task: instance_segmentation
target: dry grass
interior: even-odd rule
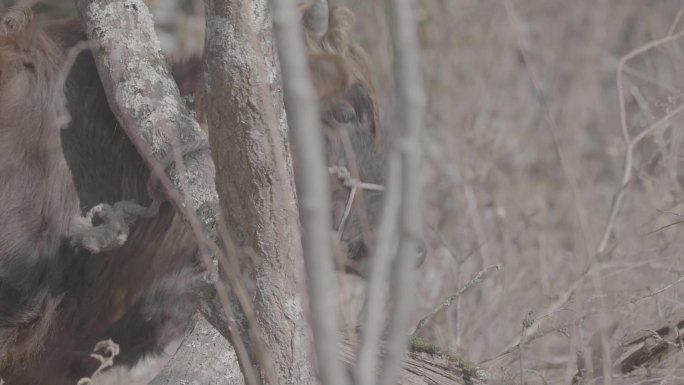
[[[485,267],[500,263],[503,270],[460,298],[422,333],[471,361],[480,362],[502,383],[520,383],[521,373],[527,383],[568,384],[577,369],[576,356],[578,349],[591,357],[591,338],[597,330],[609,346],[597,352],[616,359],[613,349],[624,334],[665,319],[682,307],[679,284],[657,294],[641,298],[677,281],[682,274],[682,227],[659,228],[682,219],[658,210],[682,212],[681,134],[676,116],[643,140],[634,153],[634,173],[604,252],[597,256],[614,194],[620,190],[624,152],[616,79],[619,60],[632,50],[667,35],[681,4],[673,1],[646,2],[637,0],[573,1],[510,0],[508,10],[504,1],[418,1],[429,113],[424,141],[426,160],[424,175],[429,211],[426,219],[431,255],[419,275],[422,308],[415,321]],[[626,125],[632,137],[681,106],[684,84],[681,38],[667,45],[644,52],[631,61],[624,77]],[[360,21],[360,36],[372,54],[382,90],[388,90],[390,61],[384,18],[383,2],[351,1]],[[521,361],[519,349],[506,349],[516,344],[524,324],[539,319],[539,331],[526,338]],[[661,379],[679,374],[670,362],[669,371],[652,375]],[[571,298],[547,314],[549,306],[566,295]],[[640,378],[615,379],[611,383],[639,383]],[[385,111],[391,111],[392,97],[384,94]]]
[[[421,335],[483,366],[497,382],[539,384],[569,384],[577,368],[577,354],[616,357],[618,344],[623,335],[656,325],[684,308],[684,232],[680,223],[684,212],[684,169],[680,150],[684,142],[683,117],[675,115],[634,148],[633,173],[604,252],[597,255],[610,214],[612,198],[621,188],[625,152],[616,79],[619,60],[633,50],[668,35],[682,3],[674,0],[461,0],[416,0],[428,103],[424,142],[425,158],[423,174],[427,211],[425,220],[430,254],[419,275],[420,308],[415,314],[415,323],[485,267],[501,264],[501,270],[455,300],[451,306],[428,322]],[[632,138],[684,104],[684,37],[641,53],[626,65],[623,80],[626,131]],[[370,54],[385,122],[392,110],[392,68],[385,1],[348,0],[358,17],[358,37]],[[168,8],[158,12],[164,43],[173,55],[184,56],[196,51],[202,28],[201,18],[184,18],[165,1],[154,4]],[[600,379],[586,383],[684,383],[682,353],[661,362],[659,369],[625,378]],[[351,279],[342,284],[355,293],[344,315],[353,321],[359,308],[359,281]],[[534,321],[540,326],[536,333],[523,339],[522,349],[515,348],[523,330]],[[567,300],[547,314],[550,305],[567,296]]]
[[[633,50],[668,34],[681,4],[675,1],[611,0],[592,1],[494,0],[419,0],[417,7],[429,108],[424,139],[425,159],[423,175],[427,203],[426,230],[431,255],[419,274],[420,309],[414,314],[416,322],[485,267],[501,264],[503,269],[460,297],[449,308],[427,323],[422,335],[486,368],[498,383],[531,383],[569,384],[577,368],[577,354],[613,357],[622,336],[662,321],[683,307],[679,278],[684,274],[684,240],[679,225],[663,227],[681,220],[684,176],[679,155],[683,137],[677,115],[635,147],[633,174],[603,253],[597,255],[611,210],[611,202],[623,182],[624,144],[616,79],[619,60]],[[624,75],[625,125],[632,138],[681,105],[684,87],[682,41],[678,40],[640,54],[627,64]],[[348,0],[358,19],[358,38],[370,52],[386,123],[392,110],[392,67],[385,1]],[[676,356],[660,364],[664,369],[651,372],[653,379],[676,384],[681,373]],[[346,320],[354,320],[359,308],[358,281],[348,280],[342,285],[355,293],[347,304]],[[523,349],[516,349],[523,329],[538,320],[536,332],[523,338]],[[641,375],[604,382],[634,384],[641,382]],[[175,54],[182,56],[195,49],[188,43]],[[164,28],[172,36],[175,30],[167,23]],[[554,302],[559,305],[545,313]]]

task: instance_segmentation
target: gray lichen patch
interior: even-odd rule
[[[183,103],[176,86],[169,74],[154,27],[152,20],[145,12],[136,12],[140,9],[146,9],[144,2],[139,0],[110,3],[92,2],[88,8],[88,33],[100,42],[100,49],[105,51],[104,64],[113,76],[109,84],[117,99],[118,107],[126,111],[120,111],[133,117],[145,141],[149,144],[154,155],[160,157],[167,152],[170,146],[168,136],[173,127],[178,127],[187,135],[181,135],[180,143],[197,139],[201,135],[199,125],[190,117],[190,113]],[[190,136],[186,132],[195,132]]]
[[[94,53],[99,64],[103,64],[100,74],[108,94],[114,99],[112,105],[115,114],[130,136],[137,131],[143,140],[134,141],[145,152],[150,151],[159,162],[172,153],[173,146],[182,146],[207,139],[181,98],[177,87],[170,74],[154,29],[154,23],[143,0],[112,1],[89,1],[80,4],[81,13],[85,14],[88,36],[99,43]],[[183,191],[185,199],[177,204],[184,206],[190,205],[210,234],[215,234],[215,212],[206,211],[206,203],[216,203],[218,199],[214,184],[214,167],[207,150],[203,155],[194,159],[187,159],[181,176],[175,171],[171,173],[173,185],[180,191],[184,185],[190,191]]]

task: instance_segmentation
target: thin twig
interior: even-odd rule
[[[532,334],[524,332],[541,321],[555,314],[567,310],[562,308],[550,313],[546,314],[542,316],[534,318],[532,316],[532,311],[528,312],[527,316],[523,319],[521,333],[519,336],[519,342],[515,345],[507,347],[504,351],[492,357],[479,362],[478,365],[483,365],[512,353],[521,349],[521,346],[524,346],[553,332],[562,330],[568,326],[567,324],[560,327],[553,328],[543,331],[537,330]]]
[[[337,237],[336,241],[339,243],[341,241],[345,225],[348,218],[351,212],[356,194],[357,190],[357,186],[353,186],[350,190],[349,195],[346,206],[342,217],[337,227]]]
[[[482,282],[488,274],[495,270],[497,271],[501,269],[501,265],[497,264],[486,268],[477,273],[473,278],[454,293],[448,296],[438,305],[419,321],[410,334],[413,338],[417,337],[421,330],[424,328],[425,324],[437,314],[450,306],[453,301],[475,286]]]
[[[150,153],[145,151],[140,151],[141,155],[150,166],[152,175],[160,182],[169,198],[178,209],[180,214],[187,220],[196,238],[199,250],[197,254],[204,269],[211,274],[215,273],[212,255],[220,261],[226,258],[216,243],[206,235],[198,216],[186,202],[189,200],[187,196],[188,188],[184,178],[175,178],[177,186],[166,173],[166,167]],[[230,328],[235,318],[228,293],[228,289],[221,280],[210,278],[208,282],[215,286],[220,310],[224,314],[212,314],[214,309],[201,308],[202,314],[211,322],[216,321],[214,316],[223,315],[224,328],[217,328],[222,334],[234,344],[237,352],[242,351],[240,347],[245,345],[240,335]],[[228,282],[236,296],[245,317],[258,357],[266,355],[265,349],[255,336],[260,334],[251,301],[244,286],[243,280],[228,273]],[[237,355],[247,385],[254,385],[258,384],[254,375],[254,370],[251,360],[244,355]],[[137,128],[137,123],[127,115],[122,116],[124,126],[128,129],[133,129]],[[128,135],[137,148],[145,149],[146,145],[140,136]],[[269,368],[273,365],[267,360],[258,360],[260,365],[266,376],[273,372]],[[180,175],[181,169],[185,168],[185,162],[176,162],[176,173]],[[121,98],[120,93],[114,90],[114,98],[118,103]],[[227,243],[231,240],[223,234],[222,242]],[[118,74],[119,67],[112,66],[113,73]],[[176,137],[176,142],[172,148],[178,148]],[[267,382],[274,385],[276,382]]]
[[[225,247],[225,252],[218,254],[218,260],[223,272],[227,277],[233,294],[238,300],[247,320],[248,334],[251,342],[254,346],[253,350],[257,356],[257,363],[264,373],[266,383],[273,384],[277,383],[275,376],[274,364],[264,340],[262,333],[258,327],[258,320],[247,289],[245,286],[237,258],[240,253],[223,220],[219,217],[218,226],[218,231]],[[231,307],[223,305],[227,316],[229,325],[230,341],[235,350],[246,385],[259,384],[258,375],[255,368],[252,364],[244,341],[240,333]],[[225,300],[228,296],[228,289],[225,285],[215,284],[217,294]]]
[[[633,160],[633,154],[635,147],[639,144],[641,140],[666,123],[672,118],[684,110],[684,105],[677,108],[633,138],[629,133],[627,125],[626,111],[623,80],[626,63],[635,57],[651,49],[668,43],[684,36],[684,31],[661,39],[655,40],[636,49],[621,58],[618,64],[617,75],[617,84],[620,113],[620,122],[623,139],[626,146],[622,180],[620,188],[614,196],[610,212],[608,221],[604,229],[601,241],[597,250],[597,254],[601,254],[605,251],[614,227],[617,216],[620,211],[626,188],[632,178]]]
[[[329,166],[328,170],[330,174],[337,177],[344,186],[350,189],[348,198],[343,215],[336,229],[337,233],[337,242],[341,241],[345,225],[355,202],[356,194],[359,189],[363,190],[384,191],[385,187],[381,185],[370,183],[362,182],[357,179],[352,177],[351,174],[347,168],[343,166]]]
[[[590,256],[589,245],[593,244],[591,238],[591,234],[587,229],[585,210],[583,205],[581,205],[579,192],[576,178],[570,170],[570,162],[564,149],[561,145],[558,136],[560,132],[560,128],[552,113],[548,102],[542,90],[538,77],[532,67],[528,57],[527,51],[524,46],[521,34],[522,28],[519,18],[515,10],[511,0],[505,0],[503,3],[505,8],[507,17],[510,24],[515,35],[518,49],[540,105],[545,115],[548,125],[544,125],[551,137],[562,170],[565,178],[569,186],[572,197],[572,202],[575,207],[577,217],[586,250],[586,254]]]
[[[328,170],[330,174],[335,176],[342,182],[344,186],[349,188],[356,187],[366,190],[377,191],[384,191],[385,187],[381,185],[372,183],[363,182],[357,179],[352,177],[350,171],[346,167],[342,166],[330,166]]]
[[[678,107],[656,122],[632,138],[627,128],[623,84],[623,74],[626,63],[635,57],[649,50],[680,38],[684,36],[684,31],[670,36],[656,40],[634,50],[623,57],[618,64],[617,77],[617,82],[620,112],[622,137],[626,147],[622,181],[620,187],[613,197],[608,221],[604,229],[601,241],[597,249],[592,262],[569,286],[567,290],[558,296],[556,301],[547,306],[547,312],[552,312],[562,307],[581,285],[586,277],[590,275],[596,267],[595,261],[598,256],[605,255],[608,251],[607,247],[619,212],[621,208],[625,193],[632,180],[633,158],[633,153],[637,145],[646,137],[669,122],[673,118],[684,110],[684,104]],[[538,320],[526,330],[526,334],[534,333],[541,325]],[[518,345],[521,339],[517,338],[507,346],[506,351]]]
[[[650,294],[630,300],[631,303],[635,303],[647,298],[655,296],[673,287],[684,280],[684,275],[677,280]]]
[[[651,235],[655,233],[659,232],[668,228],[684,223],[684,220],[681,220],[674,222],[660,227],[654,230],[648,232],[647,235]]]
[[[682,214],[669,210],[667,210],[655,209],[659,212],[663,214],[667,214],[675,216],[680,218],[684,218],[684,214]]]
[[[638,79],[660,88],[674,94],[678,94],[682,91],[675,89],[672,85],[666,84],[659,80],[643,72],[628,65],[625,65],[624,69],[625,73],[630,75]]]
[[[684,4],[679,10],[676,15],[676,16],[669,29],[668,30],[668,36],[672,36],[674,34],[677,27],[684,13]]]

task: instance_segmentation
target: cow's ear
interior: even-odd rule
[[[309,64],[314,85],[320,99],[325,99],[331,96],[344,93],[353,84],[354,78],[350,69],[344,58],[339,55],[333,54],[328,54],[318,53],[316,54],[309,54]]]

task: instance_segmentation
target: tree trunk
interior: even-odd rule
[[[302,257],[298,216],[282,97],[281,83],[272,39],[271,20],[267,0],[206,0],[205,76],[207,87],[207,117],[214,160],[217,165],[217,189],[221,197],[221,204],[229,235],[240,249],[249,249],[253,253],[250,263],[243,262],[243,276],[254,284],[253,298],[258,324],[262,331],[281,384],[316,384],[308,325],[304,312],[305,303]]]
[[[242,275],[253,283],[254,290],[249,297],[254,301],[257,325],[264,330],[266,349],[272,357],[278,384],[312,384],[316,383],[308,327],[304,315],[301,249],[299,227],[278,70],[271,40],[271,22],[266,0],[242,1],[207,0],[206,81],[207,85],[208,115],[212,153],[218,167],[216,185],[220,194],[222,211],[230,236],[224,243],[235,242],[242,254],[252,256],[251,260],[241,260]],[[154,31],[152,20],[143,0],[77,0],[77,7],[86,24],[88,37],[99,45],[93,52],[111,108],[127,134],[151,168],[158,174],[164,172],[159,163],[176,146],[191,145],[205,138],[198,125],[188,112],[171,77]],[[170,197],[180,213],[185,214],[200,237],[200,243],[218,239],[215,205],[218,199],[214,185],[214,166],[206,154],[187,158],[183,173],[171,172],[172,190],[183,192]],[[236,321],[248,320],[246,306],[231,306],[232,316],[222,310],[217,296],[204,295],[203,314],[225,337],[230,337]],[[250,337],[247,345],[259,351],[259,339],[243,330],[242,335]],[[238,321],[237,327],[246,328],[246,323]],[[271,370],[261,370],[267,379]],[[238,287],[233,285],[233,292],[239,296]]]
[[[237,362],[236,354],[226,339],[204,319],[199,319],[192,332],[183,342],[171,360],[149,385],[205,384],[218,385],[240,385],[245,383]]]

